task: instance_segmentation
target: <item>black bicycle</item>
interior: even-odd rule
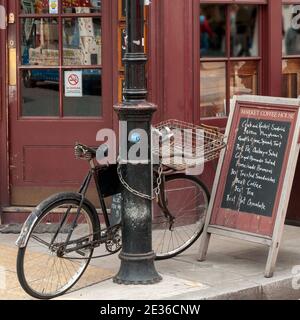
[[[24,290],[33,297],[40,299],[50,299],[62,295],[76,283],[85,271],[91,259],[103,257],[117,252],[122,248],[121,221],[115,217],[112,211],[107,209],[106,202],[109,197],[120,197],[121,188],[125,187],[120,182],[118,165],[99,165],[96,159],[96,150],[81,144],[76,144],[75,151],[77,158],[87,160],[90,165],[89,171],[78,193],[60,193],[52,196],[45,200],[36,207],[25,223],[17,243],[19,247],[17,259],[17,272],[19,281]],[[156,259],[166,259],[174,256],[182,252],[192,245],[199,237],[202,231],[209,201],[209,192],[203,183],[194,176],[189,176],[160,166],[154,168],[154,175],[159,183],[154,187],[158,196],[153,202],[153,248],[156,253]],[[93,178],[98,192],[101,210],[97,210],[93,204],[87,199],[86,193]],[[99,248],[99,255],[93,257],[94,248]]]

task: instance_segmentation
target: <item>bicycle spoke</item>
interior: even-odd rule
[[[165,186],[166,205],[171,215],[162,213],[162,209],[154,202],[154,206],[153,227],[154,236],[153,243],[157,250],[157,258],[166,258],[175,255],[189,247],[199,236],[203,228],[203,223],[206,213],[208,205],[208,196],[206,192],[198,182],[197,180],[190,177],[185,176],[181,174],[166,179]]]
[[[94,231],[92,222],[88,213],[82,207],[78,211],[78,206],[73,203],[68,205],[64,199],[63,205],[58,205],[47,211],[34,227],[31,234],[24,254],[23,263],[24,276],[26,280],[26,288],[30,288],[33,293],[40,296],[51,297],[58,295],[66,290],[74,284],[82,274],[88,263],[93,251],[92,247],[87,247],[83,249],[78,253],[75,249],[72,253],[64,253],[65,247],[74,248],[79,245],[84,240],[88,242],[93,240]],[[70,244],[65,244],[76,217],[78,218],[70,239]],[[67,259],[70,254],[75,258],[82,258],[81,252],[84,252],[86,259],[76,260]],[[66,217],[63,213],[66,206],[70,207],[71,204],[72,208]],[[50,245],[52,241],[54,245]]]
[[[40,238],[34,235],[32,235],[32,239],[33,239],[42,244],[43,244],[48,247],[50,246],[50,243],[48,243]]]

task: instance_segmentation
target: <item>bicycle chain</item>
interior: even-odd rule
[[[156,183],[157,183],[156,189],[155,187],[153,190],[154,196],[152,196],[142,193],[137,190],[134,189],[127,183],[123,177],[121,169],[121,164],[119,163],[117,168],[117,172],[120,180],[122,184],[128,191],[137,196],[144,199],[152,201],[152,200],[157,199],[160,193],[160,188],[162,181],[163,167],[162,163],[160,163],[158,171],[158,175]]]
[[[109,241],[113,240],[116,235],[116,232],[120,230],[121,228],[121,224],[118,224],[114,226],[107,229],[100,231],[94,232],[88,235],[78,239],[77,239],[72,242],[79,242],[84,239],[88,237],[89,237],[100,234],[98,233],[100,232],[102,236],[102,234],[109,232],[113,233],[113,238],[109,239],[108,239],[104,242],[103,243],[105,243],[106,249],[108,249],[107,246]],[[101,255],[84,258],[70,257],[64,257],[66,256],[61,257],[62,259],[71,260],[84,260],[95,259],[109,256],[119,251],[122,247],[122,245],[120,245],[117,250],[114,251],[106,250],[110,253]],[[94,248],[98,246],[97,244],[101,245],[102,243],[99,243],[99,240],[94,240],[90,243],[91,247],[93,247]]]

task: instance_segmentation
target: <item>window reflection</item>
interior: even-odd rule
[[[74,95],[68,88],[68,77],[65,75],[69,75],[71,71],[65,72],[64,87],[64,116],[72,117],[96,117],[102,115],[102,79],[101,70],[93,69],[84,69],[82,70],[73,70],[74,74],[78,76],[80,82],[78,85],[80,93],[74,91]]]
[[[258,94],[258,73],[257,69],[258,67],[256,61],[240,61],[238,62],[231,62],[231,74],[230,78],[231,94],[231,98],[233,95],[254,94]]]
[[[54,1],[44,0],[20,0],[20,9],[21,13],[26,14],[49,14],[53,13],[58,14],[59,12],[58,5],[60,1]],[[62,0],[63,13],[97,13],[101,11],[102,0]]]
[[[226,7],[223,5],[200,5],[200,33],[201,31],[200,45],[201,57],[224,57],[226,53],[226,16],[225,11]]]
[[[58,69],[36,69],[32,70],[22,70],[21,75],[21,112],[22,116],[59,116],[59,73]]]
[[[231,5],[230,8],[230,17],[231,57],[255,56],[259,55],[258,54],[258,10],[257,6],[251,5]]]
[[[282,93],[284,97],[294,98],[298,98],[300,95],[300,59],[285,59],[282,64],[283,76],[283,84]]]
[[[59,46],[59,38],[58,23],[57,19],[48,18],[34,19],[30,18],[26,18],[21,20],[22,27],[21,40],[22,64],[25,65],[43,65],[47,66],[58,65],[59,61],[59,54],[58,50]]]
[[[67,18],[63,20],[63,43],[64,49],[63,53],[64,65],[92,65],[101,64],[101,19],[97,18]]]
[[[49,14],[49,0],[22,0],[20,1],[21,9],[21,13],[26,14]]]
[[[283,55],[300,55],[300,18],[298,9],[300,5],[284,5],[283,8],[283,47],[282,45],[283,51]]]
[[[63,11],[66,13],[93,13],[100,12],[101,10],[102,1],[100,0],[63,0]]]
[[[201,117],[207,117],[224,116],[226,113],[225,109],[226,101],[226,62],[205,62],[201,63],[200,70],[200,99]]]

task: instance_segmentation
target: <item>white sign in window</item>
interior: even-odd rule
[[[49,13],[52,14],[58,14],[58,0],[50,0],[49,3]]]
[[[82,97],[83,93],[82,86],[82,71],[65,71],[65,96],[68,97]]]

